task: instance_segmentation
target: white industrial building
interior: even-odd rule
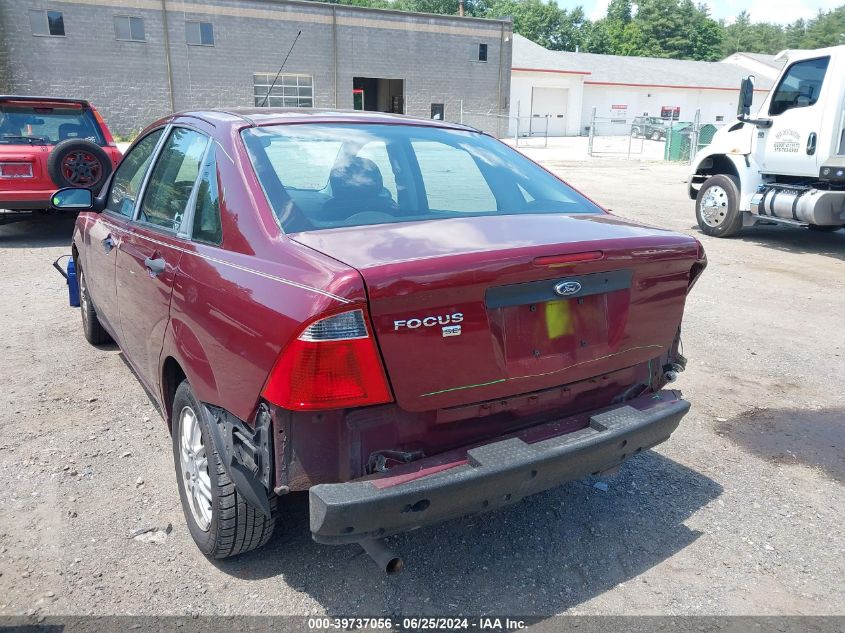
[[[753,71],[747,67],[759,64],[775,69],[776,61],[742,57],[742,64],[729,58],[720,62],[709,62],[605,55],[575,52],[551,51],[514,33],[510,100],[511,134],[515,134],[518,116],[520,135],[543,134],[547,127],[549,136],[572,136],[588,134],[594,107],[597,119],[609,125],[616,124],[621,128],[639,116],[659,117],[665,120],[692,121],[698,109],[701,113],[701,122],[717,123],[730,121],[735,117],[741,79]],[[769,90],[778,71],[764,73],[758,71],[755,92],[761,99]]]
[[[785,58],[780,56],[756,53],[738,52],[729,56],[722,60],[723,63],[728,63],[739,66],[745,69],[747,73],[753,75],[757,78],[763,77],[771,80],[775,80],[782,69],[785,62]]]

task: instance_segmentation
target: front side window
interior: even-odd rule
[[[126,16],[115,16],[114,21],[116,40],[134,41],[141,42],[145,41],[145,31],[143,18]]]
[[[160,129],[151,133],[139,141],[124,157],[114,174],[107,198],[107,209],[126,217],[132,217],[137,198],[144,176],[151,161],[155,148],[164,130]]]
[[[59,11],[30,10],[29,15],[32,35],[63,37],[65,36],[65,29],[63,19],[63,13]]]
[[[525,214],[567,214],[602,213],[601,209],[516,151],[486,135],[469,131],[405,125],[360,125],[328,124],[267,125],[243,130],[242,136],[259,180],[283,229],[288,233],[331,228],[473,216]]]
[[[204,164],[197,195],[192,234],[192,239],[219,246],[222,240],[222,229],[221,225],[215,152],[212,148],[209,152]]]
[[[280,74],[277,78],[275,73],[255,73],[253,77],[254,89],[254,101],[256,106],[279,107],[313,107],[313,80],[311,75],[293,74]]]
[[[185,128],[175,128],[166,141],[152,170],[143,198],[138,220],[174,232],[179,230],[188,202],[199,174],[201,162],[209,138],[198,132]]]
[[[186,41],[188,45],[205,46],[214,46],[214,37],[213,24],[208,22],[202,22],[186,21]]]
[[[818,100],[830,59],[829,56],[815,59],[800,61],[791,65],[782,78],[771,99],[769,110],[769,115],[773,116],[781,114],[792,108],[808,107],[814,105]]]

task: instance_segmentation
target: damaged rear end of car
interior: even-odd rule
[[[274,491],[309,490],[312,538],[323,543],[364,542],[458,516],[491,510],[577,478],[614,469],[627,459],[667,439],[690,407],[677,391],[663,389],[687,364],[678,347],[686,295],[707,264],[702,247],[690,237],[627,222],[607,213],[532,162],[489,137],[469,130],[399,124],[357,125],[332,123],[250,127],[241,134],[258,178],[282,230],[293,244],[358,271],[367,300],[334,307],[307,320],[280,352],[262,392],[272,429]]]

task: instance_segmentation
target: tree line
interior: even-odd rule
[[[569,10],[561,8],[552,0],[465,0],[466,15],[490,18],[509,16],[513,18],[515,32],[551,50],[581,51],[608,54],[716,61],[738,51],[773,54],[788,48],[810,49],[845,44],[845,4],[833,10],[819,12],[816,16],[784,25],[768,22],[751,22],[749,12],[743,11],[729,24],[712,18],[706,5],[687,0],[611,0],[604,17],[594,21],[588,20],[581,6]],[[459,14],[459,0],[328,0],[340,4],[453,15]]]

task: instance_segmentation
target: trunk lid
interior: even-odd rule
[[[397,403],[406,410],[419,411],[459,406],[537,391],[593,377],[599,382],[605,373],[664,357],[675,339],[680,324],[693,265],[701,259],[697,242],[691,237],[630,223],[610,215],[516,215],[474,217],[333,229],[292,234],[291,238],[359,270],[365,282],[374,330]]]

